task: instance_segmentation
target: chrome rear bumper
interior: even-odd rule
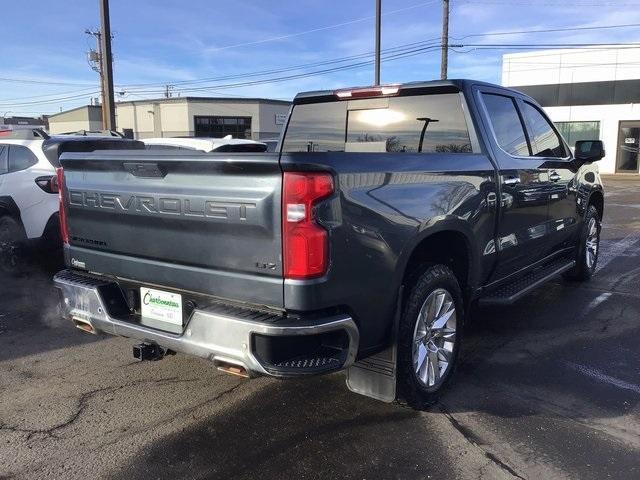
[[[115,282],[65,270],[55,275],[54,284],[61,292],[63,317],[88,327],[83,330],[105,333],[135,339],[144,342],[153,343],[170,350],[208,359],[216,363],[237,365],[253,375],[296,376],[306,373],[283,373],[259,360],[253,350],[253,338],[256,334],[268,336],[307,336],[339,331],[344,331],[349,339],[344,359],[335,369],[348,368],[355,360],[359,342],[358,328],[352,318],[346,315],[337,315],[311,321],[294,320],[258,312],[247,314],[246,309],[218,308],[195,309],[190,316],[182,333],[177,334],[154,329],[140,324],[132,314],[112,315],[113,309],[111,298],[114,292],[121,292]]]

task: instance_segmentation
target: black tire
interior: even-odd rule
[[[454,373],[459,353],[464,323],[464,305],[461,290],[457,279],[453,273],[448,267],[438,264],[428,264],[421,267],[414,277],[412,282],[406,286],[409,290],[404,305],[403,311],[398,330],[398,354],[397,379],[398,401],[418,410],[422,410],[434,404],[449,384]],[[428,385],[430,380],[420,380],[417,371],[423,371],[414,365],[414,335],[418,330],[418,315],[432,294],[440,296],[442,291],[449,292],[453,305],[454,310],[455,333],[452,350],[448,352],[449,360],[442,376],[432,385]],[[420,358],[418,353],[416,363],[420,365]]]
[[[600,216],[596,208],[591,204],[587,211],[580,233],[578,242],[578,248],[576,254],[576,266],[563,275],[567,279],[577,281],[586,281],[590,280],[596,270],[599,251],[599,246],[601,227],[601,221]],[[589,251],[587,247],[587,243],[590,238],[590,232],[592,229],[593,224],[596,230],[595,253],[591,247],[590,251],[593,256],[589,259]]]
[[[14,274],[19,271],[21,262],[21,241],[23,240],[20,226],[16,220],[9,216],[5,216],[0,217],[0,271],[7,273]]]

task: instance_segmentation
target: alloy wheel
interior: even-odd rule
[[[588,225],[585,253],[586,257],[586,263],[587,267],[591,270],[594,266],[597,259],[598,254],[599,240],[599,231],[596,219],[595,218],[591,218]]]
[[[413,366],[416,377],[423,386],[430,388],[437,387],[443,380],[452,365],[453,353],[456,335],[456,311],[455,304],[451,295],[447,290],[440,288],[431,292],[424,302],[419,312],[414,329],[412,348]]]

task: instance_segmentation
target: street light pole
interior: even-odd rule
[[[376,0],[376,21],[375,44],[375,85],[380,85],[380,60],[381,38],[381,0]]]

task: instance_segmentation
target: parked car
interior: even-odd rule
[[[263,152],[267,150],[267,145],[261,142],[244,139],[234,139],[229,135],[222,138],[184,137],[171,137],[142,139],[148,150],[168,150],[181,149],[194,150],[206,152]]]
[[[96,149],[133,148],[144,148],[141,143],[112,138],[66,137],[68,136],[50,137],[40,129],[22,129],[16,130],[2,129],[0,133],[0,269],[12,272],[19,268],[22,255],[29,248],[47,254],[52,250],[59,249],[61,245],[58,215],[59,203],[56,171],[59,155],[65,151],[91,151]]]
[[[468,310],[477,304],[508,305],[559,274],[584,282],[595,273],[604,203],[603,189],[595,162],[605,155],[600,140],[577,142],[575,156],[535,100],[509,89],[468,79],[302,93],[295,98],[280,153],[253,155],[169,155],[162,159],[150,152],[64,154],[61,177],[67,270],[55,275],[55,285],[62,290],[64,316],[86,332],[101,332],[138,339],[133,355],[141,360],[162,358],[170,350],[210,359],[220,370],[243,376],[267,375],[286,378],[322,374],[347,369],[347,385],[354,391],[389,402],[397,398],[418,409],[434,402],[453,376]]]

